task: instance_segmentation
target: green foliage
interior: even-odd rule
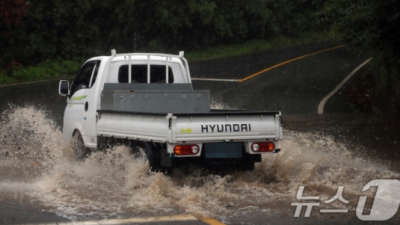
[[[138,1],[126,0],[105,0],[100,2],[93,0],[54,0],[50,1],[30,0],[28,9],[20,20],[19,25],[7,31],[8,38],[0,35],[0,48],[3,67],[10,61],[15,60],[24,65],[33,65],[51,59],[71,59],[75,57],[81,57],[86,58],[94,55],[109,54],[110,49],[115,48],[120,52],[133,51],[135,35],[138,48],[144,51],[183,49],[187,50],[208,48],[212,45],[238,43],[255,39],[268,39],[282,35],[296,36],[304,32],[315,31],[318,27],[319,16],[313,12],[323,6],[317,0],[254,0],[250,1],[234,0],[190,0],[186,1],[172,0],[159,1],[155,0]],[[0,34],[5,30],[0,25]]]
[[[288,36],[298,36],[306,32],[313,32],[324,29],[319,22],[321,18],[317,12],[321,10],[323,6],[322,1],[302,0],[295,1],[285,0],[254,0],[250,1],[234,0],[190,0],[185,3],[175,0],[164,1],[151,0],[144,2],[137,3],[136,21],[142,21],[142,23],[137,23],[139,31],[144,42],[151,44],[142,46],[145,51],[152,51],[152,47],[154,43],[158,43],[157,48],[161,47],[168,50],[182,48],[187,50],[200,49],[206,49],[214,45],[237,43],[242,43],[248,40],[261,39],[267,40],[281,35]]]
[[[325,11],[326,19],[331,22],[334,36],[352,46],[358,54],[367,54],[374,57],[373,61],[376,73],[375,81],[378,84],[374,95],[375,99],[375,105],[379,105],[383,106],[388,110],[400,112],[400,28],[400,1],[392,0],[385,1],[375,0],[330,0],[326,5]]]
[[[15,59],[23,65],[33,65],[47,60],[62,59],[72,59],[76,57],[85,57],[102,54],[104,48],[109,52],[110,46],[117,47],[126,46],[133,38],[133,31],[134,23],[132,15],[134,5],[132,1],[127,1],[105,0],[100,3],[94,0],[79,1],[75,0],[68,1],[58,0],[49,1],[31,0],[29,10],[18,26],[9,31],[9,38],[0,37],[0,47],[2,54],[3,63]]]
[[[214,46],[246,43],[251,40],[267,41],[282,37],[298,37],[305,33],[323,31],[323,26],[319,23],[321,15],[317,13],[323,7],[322,0],[254,0],[250,1],[236,0],[189,0],[185,1],[173,0],[105,0],[101,1],[91,0],[54,0],[50,1],[32,0],[28,1],[22,0],[6,0],[6,2],[17,1],[21,3],[16,5],[14,10],[19,12],[18,23],[13,26],[5,26],[0,23],[0,72],[12,80],[48,78],[44,73],[52,73],[39,64],[43,62],[82,59],[97,55],[109,54],[110,50],[114,48],[119,52],[132,52],[136,50],[147,52],[175,52],[183,49],[187,51],[208,49]],[[35,65],[44,70],[29,70],[29,66]]]
[[[0,73],[0,84],[3,84],[14,83],[17,81],[12,77],[8,76],[3,73]]]
[[[5,26],[7,27],[14,26],[18,25],[21,19],[26,13],[26,12],[29,7],[29,3],[28,3],[24,0],[4,0],[0,1],[0,18],[1,24],[0,26]]]
[[[71,77],[79,70],[81,62],[69,60],[58,60],[54,61],[39,63],[37,66],[17,67],[12,70],[11,74],[7,75],[3,73],[0,73],[0,84],[4,84],[20,82],[41,80],[45,80],[50,79]]]

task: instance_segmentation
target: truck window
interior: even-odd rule
[[[164,65],[150,65],[150,83],[166,83],[166,66]],[[131,65],[131,82],[134,83],[147,83],[147,65]],[[123,65],[119,68],[118,75],[118,82],[121,83],[128,83],[128,76],[129,72],[128,69],[128,65]],[[174,76],[171,67],[168,67],[169,70],[168,73],[169,80],[168,78],[168,83],[174,83]]]
[[[77,91],[81,89],[90,88],[93,86],[96,80],[99,66],[100,66],[100,60],[96,60],[94,61],[90,61],[84,64],[76,76],[72,84],[71,89],[71,96]]]

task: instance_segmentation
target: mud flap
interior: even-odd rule
[[[173,161],[171,156],[167,153],[167,149],[165,148],[160,148],[161,163],[160,163],[162,167],[169,167],[169,168],[173,166]]]
[[[261,154],[249,154],[249,159],[250,157],[252,161],[255,162],[262,162],[262,159]]]
[[[101,151],[105,151],[106,150],[108,145],[108,141],[106,137],[101,136],[97,136],[97,150]]]

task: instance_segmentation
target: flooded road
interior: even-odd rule
[[[296,194],[300,185],[306,186],[305,195],[320,196],[322,202],[334,196],[339,186],[345,186],[344,196],[350,204],[321,205],[321,208],[335,207],[348,209],[347,219],[357,221],[355,210],[359,196],[369,192],[361,192],[363,186],[373,179],[400,179],[399,169],[392,164],[398,165],[398,160],[382,157],[367,146],[353,147],[347,142],[337,141],[335,137],[321,134],[326,132],[311,131],[309,126],[308,132],[296,131],[295,125],[289,125],[293,130],[285,129],[285,140],[281,142],[282,153],[271,155],[264,155],[262,163],[257,164],[255,170],[250,172],[230,171],[223,176],[217,173],[210,173],[204,168],[175,169],[171,175],[151,172],[145,158],[130,156],[129,150],[121,147],[107,153],[94,153],[84,162],[75,161],[68,144],[63,141],[62,134],[44,112],[33,107],[15,107],[3,114],[1,127],[0,200],[7,208],[22,211],[43,211],[53,213],[60,217],[75,221],[79,220],[171,215],[186,213],[213,218],[228,224],[235,224],[239,221],[254,224],[262,224],[261,220],[273,218],[274,223],[289,221],[295,222],[293,216],[295,208],[289,205],[296,201]],[[317,220],[344,222],[340,215],[321,215],[315,210],[308,221],[303,219],[304,223],[313,223]],[[301,121],[293,117],[287,117],[287,123],[301,125]],[[372,191],[369,196],[374,197]],[[398,221],[398,217],[393,220]]]
[[[361,191],[367,183],[375,179],[400,179],[399,147],[400,141],[398,124],[366,115],[351,114],[305,115],[283,115],[285,139],[280,143],[281,153],[263,155],[263,162],[257,164],[254,171],[237,171],[233,169],[220,172],[197,166],[174,169],[170,175],[152,172],[144,157],[129,155],[129,149],[121,146],[106,153],[94,153],[83,162],[75,160],[69,145],[62,137],[61,128],[65,99],[57,95],[58,81],[0,88],[1,97],[0,150],[0,223],[10,224],[42,222],[78,221],[141,217],[167,216],[181,214],[189,214],[199,217],[214,218],[226,224],[323,224],[364,223],[355,216],[359,196],[368,196],[366,214],[371,206],[376,189]],[[300,186],[304,186],[304,196],[320,196],[319,205],[312,210],[310,217],[304,217],[304,208],[299,218],[294,218],[296,208],[290,204],[307,201],[295,199]],[[343,196],[349,203],[337,201],[325,203],[337,193],[340,185],[344,187]],[[320,209],[347,209],[348,213],[320,213]],[[227,102],[219,101],[212,104],[213,108],[231,108]],[[398,213],[386,223],[399,223],[400,217]],[[198,83],[193,86],[201,86],[205,84]],[[192,224],[206,224],[200,221]]]

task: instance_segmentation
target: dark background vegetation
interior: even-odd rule
[[[196,50],[207,49],[220,44],[238,44],[253,40],[270,40],[277,37],[295,38],[308,33],[331,32],[330,39],[339,41],[352,47],[356,54],[365,54],[374,57],[372,75],[374,84],[374,105],[392,112],[400,112],[400,0],[264,0],[189,0],[185,1],[171,0],[72,0],[68,1],[62,0],[43,1],[39,0],[0,0],[0,84],[38,78],[43,79],[50,78],[54,73],[64,74],[78,67],[82,60],[95,55],[109,55],[110,49],[115,48],[120,52],[146,51],[173,52],[183,49],[188,50]]]
[[[142,0],[138,1],[130,0],[55,0],[49,1],[33,0],[29,1],[21,0],[3,0],[0,4],[5,5],[0,13],[3,22],[0,28],[3,34],[1,38],[2,59],[7,63],[19,63],[25,65],[36,64],[46,60],[63,59],[73,59],[81,56],[86,57],[103,54],[109,54],[110,48],[115,48],[122,52],[134,50],[135,33],[138,48],[143,51],[150,50],[168,51],[178,49],[191,50],[204,48],[221,43],[237,43],[253,39],[267,39],[279,35],[298,35],[306,31],[319,29],[319,19],[316,13],[323,7],[319,1],[304,0],[300,1],[282,0],[254,0],[250,1],[236,0],[190,0],[186,1],[170,0],[161,1],[157,0]]]

